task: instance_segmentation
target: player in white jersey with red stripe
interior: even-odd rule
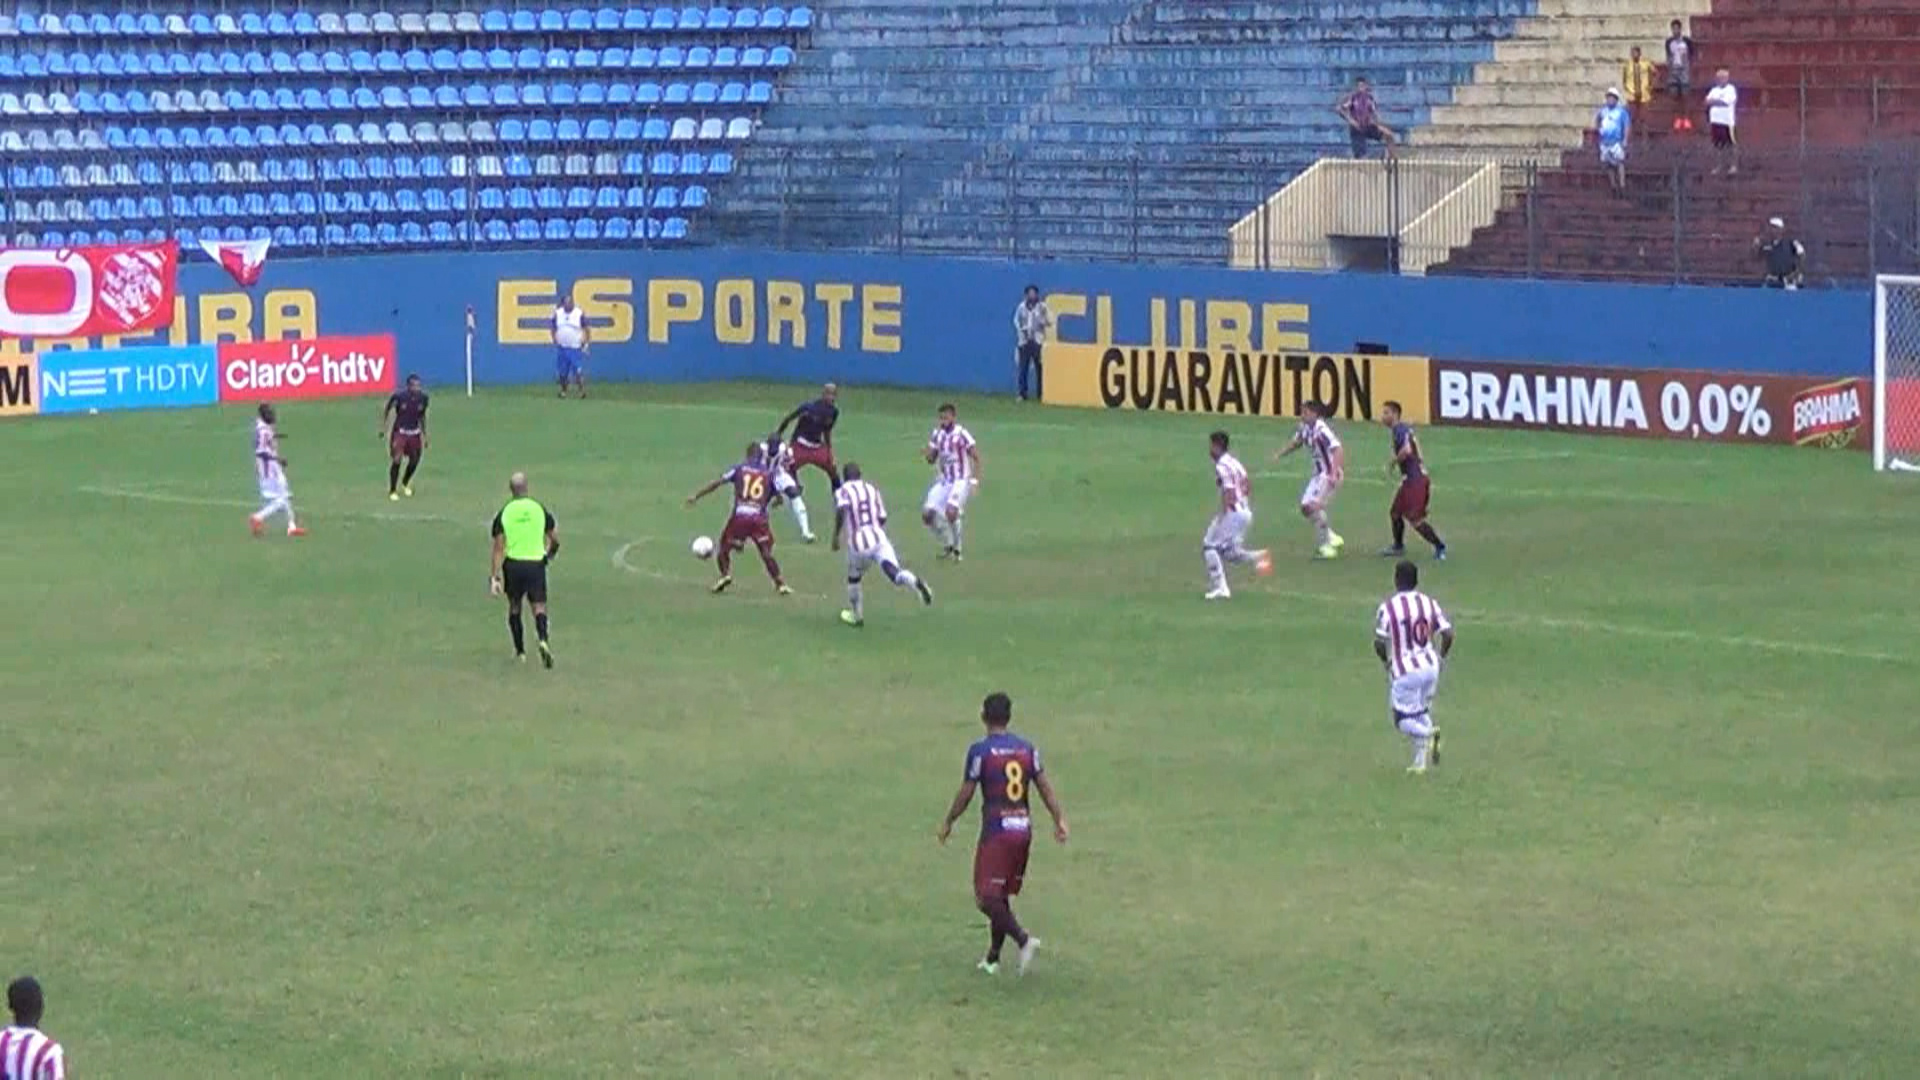
[[[1210,434],[1210,454],[1213,461],[1219,504],[1203,539],[1203,555],[1208,574],[1209,587],[1204,599],[1211,600],[1231,598],[1225,567],[1226,562],[1253,563],[1261,576],[1271,573],[1271,558],[1266,550],[1248,550],[1243,543],[1253,519],[1250,497],[1250,477],[1243,464],[1229,452],[1230,438],[1224,430]]]
[[[279,449],[276,412],[271,404],[259,404],[254,433],[254,453],[258,489],[263,502],[262,508],[249,517],[250,530],[256,537],[263,534],[266,519],[275,513],[284,511],[287,521],[287,535],[295,537],[306,535],[306,531],[297,524],[285,470],[286,462]]]
[[[957,422],[957,409],[952,403],[939,406],[937,425],[930,434],[924,453],[926,462],[935,465],[936,473],[923,504],[922,521],[942,545],[941,558],[962,559],[964,510],[967,502],[979,483],[980,461],[977,444],[969,431]]]
[[[44,996],[38,981],[25,975],[9,984],[7,995],[13,1022],[0,1032],[0,1080],[65,1080],[66,1073],[63,1047],[38,1029],[44,1010]]]
[[[767,437],[765,441],[766,460],[771,473],[775,491],[787,502],[799,528],[804,542],[814,543],[816,538],[810,527],[809,515],[802,495],[803,489],[794,476],[792,448],[777,433]]]
[[[1312,472],[1303,490],[1300,501],[1300,513],[1315,525],[1318,557],[1324,559],[1336,558],[1345,540],[1331,529],[1327,511],[1344,480],[1345,453],[1341,442],[1327,421],[1329,410],[1325,404],[1316,400],[1303,404],[1302,421],[1292,439],[1275,456],[1275,461],[1304,447],[1308,449],[1312,458]]]
[[[1418,589],[1418,567],[1403,559],[1395,567],[1395,593],[1378,606],[1373,649],[1386,668],[1390,681],[1390,704],[1394,725],[1412,741],[1414,757],[1409,772],[1420,773],[1440,761],[1440,734],[1430,715],[1439,677],[1454,640],[1453,626],[1438,602]]]
[[[835,492],[836,520],[830,550],[840,551],[844,542],[847,552],[847,591],[849,607],[841,612],[841,621],[855,628],[864,624],[862,580],[867,566],[878,565],[892,584],[916,590],[925,604],[932,605],[934,598],[930,586],[910,570],[901,567],[892,543],[886,532],[887,513],[884,501],[878,489],[865,481],[857,463],[847,462],[842,471],[842,482]]]

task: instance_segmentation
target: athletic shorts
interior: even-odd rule
[[[941,513],[947,510],[964,511],[973,489],[972,479],[952,480],[937,480],[929,489],[923,503],[923,511]]]
[[[424,438],[422,432],[405,433],[396,431],[390,436],[390,452],[395,455],[404,456],[419,456],[423,451]]]
[[[1404,479],[1395,494],[1392,506],[1392,514],[1417,523],[1427,518],[1430,493],[1430,478],[1423,475]]]
[[[1718,124],[1711,124],[1711,131],[1712,145],[1717,148],[1730,148],[1735,146],[1737,142],[1734,128],[1730,125]]]
[[[548,595],[545,562],[506,559],[502,567],[502,579],[505,595],[511,601],[525,600],[534,603],[545,604]]]
[[[847,577],[849,582],[860,582],[869,566],[890,563],[898,567],[899,562],[893,546],[889,538],[882,536],[879,542],[867,550],[858,550],[850,546],[847,551]]]
[[[1412,671],[1392,679],[1390,686],[1390,708],[1395,726],[1402,719],[1409,719],[1424,716],[1430,712],[1440,673],[1438,669],[1428,668]]]
[[[1239,547],[1243,542],[1253,519],[1252,511],[1248,509],[1217,515],[1211,521],[1203,539],[1203,548],[1208,549],[1226,551]]]
[[[556,376],[563,379],[571,379],[580,372],[584,363],[585,354],[583,349],[579,348],[558,347],[556,355]]]
[[[982,838],[977,846],[974,864],[974,890],[977,899],[1006,899],[1018,895],[1022,887],[1031,849],[1032,838],[1030,829],[1019,831],[1004,831]]]
[[[1335,491],[1331,476],[1324,473],[1315,473],[1307,482],[1302,491],[1300,502],[1301,506],[1317,505],[1324,509],[1328,506]]]

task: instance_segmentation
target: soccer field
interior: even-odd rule
[[[1230,424],[1255,477],[1255,542],[1274,545],[1278,571],[1207,605],[1198,542],[1215,501],[1203,418],[1051,410],[960,398],[986,463],[963,566],[940,564],[915,512],[929,472],[919,458],[937,395],[848,388],[836,442],[888,495],[899,552],[939,590],[937,607],[871,584],[865,629],[843,628],[840,558],[799,544],[785,509],[773,521],[795,597],[776,598],[749,550],[721,598],[686,543],[723,523],[723,494],[688,512],[680,502],[805,394],[801,387],[631,387],[565,402],[536,391],[437,396],[417,498],[389,504],[374,400],[283,406],[280,427],[307,538],[251,540],[250,413],[236,408],[0,423],[10,496],[0,546],[11,609],[5,630],[1,958],[47,985],[47,1026],[85,1077],[832,1077],[1919,1076],[1920,854],[1914,553],[1920,487],[1871,473],[1862,455],[1440,430],[1423,433],[1450,562],[1422,567],[1460,636],[1434,715],[1448,735],[1445,767],[1411,778],[1369,644],[1374,606],[1389,589],[1384,431],[1342,423],[1353,474],[1334,511],[1348,557],[1317,564],[1294,506],[1305,459],[1267,463],[1291,428],[1272,420]],[[974,971],[986,934],[969,892],[974,811],[945,850],[933,842],[986,692],[1012,693],[1016,728],[1040,743],[1076,830],[1067,848],[1038,841],[1019,915],[1047,944],[1026,980]],[[516,467],[556,515],[564,548],[551,573],[556,670],[512,664],[501,604],[487,596],[488,524]],[[824,480],[807,475],[816,528],[832,524]]]

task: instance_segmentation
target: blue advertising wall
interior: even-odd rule
[[[229,340],[385,332],[396,334],[400,365],[443,387],[463,378],[467,307],[474,311],[476,379],[489,384],[547,380],[552,370],[545,320],[561,289],[570,287],[595,330],[590,373],[598,379],[681,381],[740,378],[935,386],[998,392],[1011,385],[1011,311],[1026,283],[1038,283],[1058,316],[1060,341],[1257,351],[1351,351],[1364,342],[1401,354],[1468,360],[1834,375],[1866,374],[1871,366],[1871,294],[1347,275],[1280,274],[1216,269],[718,250],[398,255],[316,260],[270,260],[259,284],[241,290],[221,269],[189,252],[174,327],[157,335],[88,341],[0,342],[0,354],[57,349],[206,344]]]

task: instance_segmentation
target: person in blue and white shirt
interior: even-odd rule
[[[1627,107],[1622,104],[1620,90],[1611,87],[1606,93],[1604,105],[1597,111],[1595,125],[1601,164],[1608,174],[1612,190],[1615,195],[1624,195],[1626,187],[1626,165],[1628,141],[1631,133],[1631,115]]]
[[[563,296],[552,317],[552,334],[556,352],[556,375],[560,397],[566,398],[570,383],[582,398],[586,397],[584,364],[590,349],[590,332],[584,320],[584,312],[575,306],[570,293]]]

